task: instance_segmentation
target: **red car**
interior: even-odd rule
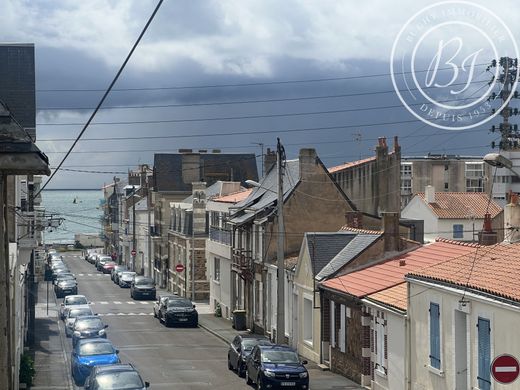
[[[113,268],[117,265],[119,265],[115,262],[109,261],[104,264],[102,268],[102,272],[105,274],[110,274]]]

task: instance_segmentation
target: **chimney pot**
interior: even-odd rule
[[[399,261],[399,266],[405,266],[406,264],[406,260],[402,259]]]

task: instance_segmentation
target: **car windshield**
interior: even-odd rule
[[[91,315],[93,314],[91,309],[87,308],[83,309],[74,309],[69,311],[68,316],[70,318],[75,318],[80,316]]]
[[[59,275],[57,279],[60,280],[73,280],[76,278],[72,275],[68,274],[64,275]]]
[[[246,338],[242,340],[242,346],[243,350],[248,351],[252,350],[252,348],[256,345],[268,345],[270,344],[269,340],[262,339]]]
[[[72,285],[77,283],[73,280],[60,280],[58,283],[58,285],[62,286],[67,285]]]
[[[110,343],[104,342],[98,342],[94,343],[84,343],[79,346],[79,355],[85,356],[113,354],[116,352],[113,347]]]
[[[154,284],[153,280],[149,279],[139,279],[134,283],[137,285],[145,285]]]
[[[262,352],[262,362],[269,363],[299,363],[299,359],[297,354],[293,351],[281,350],[266,350]]]
[[[96,380],[97,384],[94,388],[101,390],[108,390],[131,389],[139,389],[145,386],[137,372],[133,371],[121,371],[123,372],[118,372],[101,374],[96,376]]]
[[[71,305],[88,304],[86,297],[70,297],[70,296],[65,299],[65,305]]]
[[[173,298],[175,299],[169,299],[168,302],[168,307],[192,307],[193,305],[191,301],[183,299],[177,299]]]
[[[134,272],[123,272],[121,276],[122,278],[127,279],[131,279],[135,274]]]
[[[116,265],[116,263],[112,261],[109,261],[105,263],[105,267],[107,265]]]
[[[89,329],[94,329],[101,328],[104,326],[99,318],[90,318],[86,319],[76,320],[75,328],[78,330]]]

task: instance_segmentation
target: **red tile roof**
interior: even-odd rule
[[[475,252],[479,246],[475,244],[461,243],[454,241],[438,239],[436,242],[425,245],[381,263],[338,277],[326,281],[321,285],[326,288],[334,290],[361,298],[396,285],[402,283],[405,275],[411,272],[439,262],[466,254]]]
[[[442,219],[463,219],[472,218],[483,219],[487,209],[493,218],[502,211],[501,206],[484,193],[470,192],[435,192],[435,203],[430,203],[426,202],[425,193],[417,193],[417,196],[428,205],[437,216]]]
[[[247,198],[252,191],[252,188],[230,194],[214,198],[211,200],[213,201],[225,203],[236,203],[241,201]]]
[[[424,278],[434,281],[440,281],[463,287],[467,285],[469,288],[516,301],[520,301],[520,243],[509,244],[501,243],[493,246],[479,248],[477,252],[462,256],[418,270],[411,271],[409,276]]]
[[[363,159],[356,161],[351,162],[347,162],[343,164],[329,168],[328,169],[329,173],[336,173],[334,172],[340,171],[344,169],[349,168],[369,162],[377,160],[375,156],[369,158]]]
[[[407,283],[403,282],[394,286],[369,295],[366,297],[370,300],[378,301],[383,303],[389,306],[405,311],[407,310],[407,302],[408,298],[407,289]]]
[[[358,233],[373,234],[383,234],[384,232],[380,230],[373,230],[365,229],[350,227],[347,225],[345,225],[340,228],[340,231],[346,231]]]

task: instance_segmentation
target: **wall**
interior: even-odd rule
[[[460,310],[459,302],[463,291],[444,288],[438,285],[424,284],[415,280],[410,280],[409,287],[409,309],[411,340],[411,376],[413,389],[446,389],[455,388],[456,371],[455,366],[455,329],[454,320],[455,312]],[[492,300],[466,293],[465,300],[469,302],[466,306],[466,329],[465,336],[467,344],[467,374],[468,388],[477,389],[478,362],[477,345],[477,321],[479,316],[489,319],[491,328],[491,362],[496,356],[507,353],[520,358],[520,334],[512,324],[518,323],[520,316],[520,308],[506,305]],[[429,304],[432,300],[440,305],[441,341],[441,373],[429,368]],[[503,385],[495,382],[491,376],[492,390],[503,390],[517,388],[513,385]]]
[[[422,220],[424,221],[424,241],[429,242],[440,236],[438,231],[446,229],[440,229],[438,222],[438,218],[434,215],[430,208],[416,195],[407,205],[401,212],[402,217],[406,219],[406,218]],[[452,234],[451,236],[448,238],[452,238]],[[447,236],[441,236],[447,238]]]

